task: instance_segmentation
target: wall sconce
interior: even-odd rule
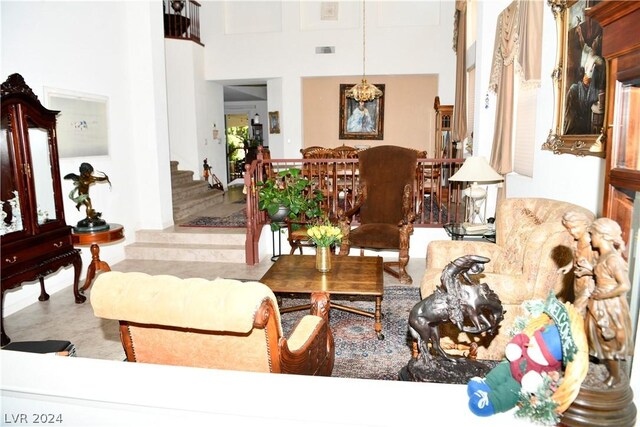
[[[253,124],[260,124],[260,117],[258,113],[256,113],[253,120]]]
[[[212,133],[212,137],[215,141],[216,140],[219,138],[219,130],[217,128],[215,122],[213,125]]]

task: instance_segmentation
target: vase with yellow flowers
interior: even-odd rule
[[[331,247],[340,243],[343,236],[340,228],[331,224],[326,218],[325,220],[315,224],[307,230],[307,234],[311,240],[316,246],[316,269],[321,272],[325,273],[331,271]]]

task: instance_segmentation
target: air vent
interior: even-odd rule
[[[334,54],[335,52],[335,47],[333,46],[319,46],[315,48],[315,53],[318,54]]]

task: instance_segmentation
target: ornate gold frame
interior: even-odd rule
[[[591,0],[547,0],[547,4],[552,10],[556,24],[558,45],[556,57],[556,66],[551,76],[554,84],[555,104],[554,122],[546,141],[542,144],[542,149],[552,151],[556,154],[572,154],[578,156],[588,156],[605,157],[606,127],[603,122],[600,132],[589,134],[567,134],[565,128],[565,113],[568,91],[573,83],[569,75],[571,71],[569,61],[568,43],[569,43],[570,18],[585,20],[583,9],[588,4],[598,2]],[[603,84],[604,96],[600,106],[602,110],[602,120],[606,117],[607,112],[603,110],[606,105],[606,92],[608,77],[605,70],[605,75]],[[594,21],[594,25],[601,29],[599,25]],[[573,54],[580,54],[579,50]]]
[[[381,97],[364,103],[365,108],[370,112],[373,127],[371,131],[350,131],[348,127],[349,118],[354,110],[358,108],[359,103],[352,98],[346,97],[346,92],[354,86],[353,84],[340,84],[339,128],[339,139],[376,140],[383,140],[384,128],[384,102],[385,84],[374,84],[384,93]]]

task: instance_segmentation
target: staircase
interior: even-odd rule
[[[216,189],[209,189],[209,182],[200,179],[196,180],[193,179],[194,172],[190,171],[178,170],[178,161],[170,161],[171,173],[174,224],[179,224],[189,217],[201,211],[204,211],[213,206],[223,201],[224,192]]]
[[[125,246],[125,260],[132,260],[171,261],[176,262],[204,262],[245,263],[245,251],[246,229],[242,228],[217,228],[181,227],[177,224],[204,211],[211,211],[216,205],[224,203],[224,192],[209,188],[208,183],[202,180],[193,180],[193,171],[182,171],[178,169],[178,162],[171,161],[172,190],[174,221],[176,225],[163,230],[137,230],[135,243]]]

